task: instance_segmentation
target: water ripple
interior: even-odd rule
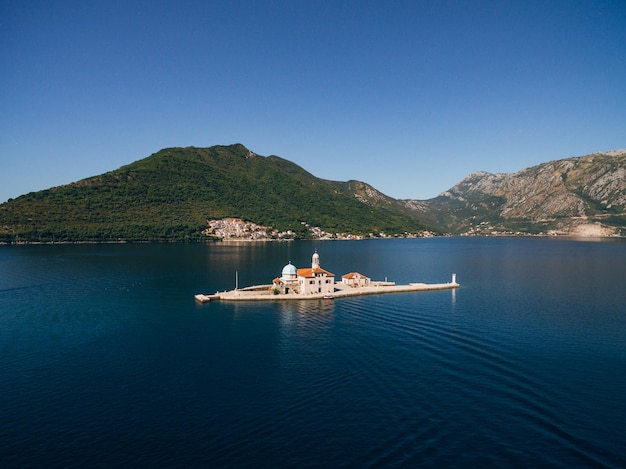
[[[468,279],[476,272],[472,281],[455,292],[431,292],[337,299],[333,301],[195,304],[196,286],[233,270],[233,261],[212,256],[213,246],[117,246],[7,250],[0,252],[0,417],[0,459],[14,466],[95,466],[132,465],[269,467],[310,466],[387,467],[595,466],[624,467],[623,388],[624,322],[616,307],[624,303],[624,293],[597,291],[560,305],[577,280],[573,274],[539,298],[517,304],[528,285],[541,294],[535,278],[538,267],[551,268],[528,248],[511,269],[510,248],[498,252],[498,242],[489,240],[488,258],[477,271],[476,251],[464,240],[437,240],[447,247],[432,254],[424,242],[391,242],[330,245],[339,258],[347,248],[357,261],[364,246],[371,246],[373,255],[390,248],[389,267],[402,263],[410,247],[436,267],[443,255],[450,266],[464,261]],[[293,253],[310,244],[259,245],[259,252]],[[491,287],[503,275],[514,275],[507,284],[522,285],[512,294]],[[559,258],[556,279],[573,252]],[[602,258],[616,270],[623,267],[609,255]],[[211,273],[202,272],[204,258],[210,258]],[[452,256],[447,250],[457,244],[465,247]],[[501,246],[516,246],[514,239]]]

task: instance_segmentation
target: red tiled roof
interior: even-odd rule
[[[352,272],[342,276],[342,278],[348,279],[361,278],[368,278],[365,276],[357,272]]]
[[[310,278],[315,276],[315,274],[325,274],[329,277],[333,277],[336,276],[332,273],[325,270],[321,268],[302,268],[297,270],[297,275],[300,277]]]

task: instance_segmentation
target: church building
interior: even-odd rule
[[[335,275],[325,270],[320,267],[320,256],[316,251],[312,257],[312,264],[310,268],[302,268],[298,269],[290,263],[283,268],[281,277],[273,280],[273,289],[279,294],[299,293],[304,295],[309,294],[330,294],[334,293]]]
[[[317,293],[328,294],[332,294],[334,291],[334,274],[325,270],[320,267],[320,256],[316,251],[312,257],[312,267],[299,269],[297,271],[297,276],[300,289],[300,293],[305,294]]]

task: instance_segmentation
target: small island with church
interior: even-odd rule
[[[281,276],[273,279],[272,284],[251,286],[212,294],[198,294],[194,296],[196,300],[203,303],[213,300],[237,301],[274,300],[330,299],[353,296],[389,293],[452,289],[460,287],[453,272],[451,282],[438,284],[412,283],[397,286],[395,282],[385,281],[373,281],[368,277],[357,272],[351,272],[342,276],[340,281],[334,280],[336,275],[320,267],[320,256],[316,251],[312,257],[311,267],[303,268],[298,268],[289,262],[282,270]]]

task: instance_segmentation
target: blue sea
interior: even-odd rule
[[[0,465],[4,467],[523,467],[626,467],[626,240],[585,240],[534,238],[433,238],[385,240],[263,243],[56,245],[0,246]],[[288,262],[307,268],[316,249],[323,267],[338,276],[355,270],[378,281],[447,283],[454,271],[461,286],[455,290],[390,294],[330,300],[196,303],[193,294],[221,291],[247,285],[270,283]]]

